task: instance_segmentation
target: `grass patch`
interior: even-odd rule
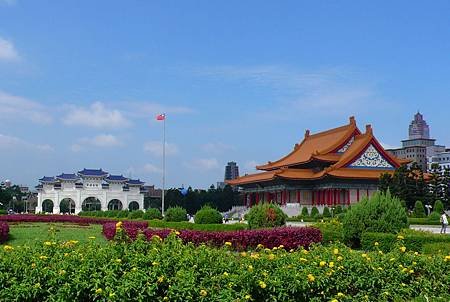
[[[56,238],[59,241],[77,240],[81,242],[94,241],[100,244],[105,244],[107,242],[102,233],[102,225],[78,225],[59,223],[28,223],[26,224],[10,224],[9,240],[5,244],[16,246],[19,245],[32,245],[36,243],[40,244],[44,241],[49,240],[51,236],[50,228],[53,227]],[[96,239],[88,239],[93,236]]]

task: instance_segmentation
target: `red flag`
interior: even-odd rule
[[[165,120],[165,114],[159,114],[158,116],[157,114],[156,120],[160,121]]]

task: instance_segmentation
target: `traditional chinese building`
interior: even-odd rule
[[[40,183],[37,187],[38,193],[38,203],[36,209],[36,213],[40,212],[61,213],[73,213],[77,214],[83,210],[112,210],[131,209],[129,210],[143,209],[144,205],[144,196],[143,187],[144,183],[139,180],[130,179],[120,175],[112,175],[100,169],[85,169],[75,174],[61,174],[55,177],[44,177],[39,179]]]
[[[271,201],[286,206],[292,205],[321,206],[346,205],[357,202],[377,191],[379,178],[382,173],[392,173],[405,162],[386,152],[374,135],[371,126],[367,125],[364,134],[358,129],[354,117],[350,117],[348,124],[337,128],[314,134],[306,130],[304,138],[300,144],[296,144],[291,152],[277,161],[255,167],[263,172],[243,176],[227,182],[231,185],[240,187],[245,197],[246,206],[250,206],[263,201]]]

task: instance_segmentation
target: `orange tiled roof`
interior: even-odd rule
[[[322,178],[328,175],[334,177],[361,179],[378,179],[382,173],[393,173],[394,170],[383,169],[359,168],[346,168],[363,153],[371,144],[377,149],[388,162],[396,168],[400,167],[404,162],[384,150],[374,136],[371,126],[367,124],[365,133],[361,135],[357,128],[353,118],[350,118],[350,124],[348,125],[305,137],[304,141],[285,157],[276,162],[256,168],[268,170],[269,171],[244,176],[227,182],[231,185],[238,185],[270,181],[279,178],[295,180],[313,180]],[[289,168],[290,166],[309,161],[312,159],[327,161],[334,164],[322,170],[318,171],[311,169]],[[346,150],[342,153],[334,153],[340,148],[349,140],[352,135],[354,135],[354,140]],[[320,148],[314,148],[316,142]],[[326,144],[325,139],[331,140]],[[309,152],[312,150],[317,150],[317,152]]]
[[[356,125],[355,117],[350,117],[349,124],[336,128],[315,134],[310,135],[308,130],[306,131],[304,140],[300,144],[296,144],[293,151],[284,157],[274,162],[269,162],[266,164],[255,167],[260,170],[273,170],[278,168],[296,165],[311,161],[313,157],[319,159],[321,155],[328,161],[331,157],[333,162],[338,156],[330,157],[329,153],[335,151],[346,143],[355,132],[359,134],[360,132]]]

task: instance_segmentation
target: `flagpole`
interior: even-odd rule
[[[163,117],[164,115],[163,124],[163,162],[162,187],[162,206],[161,213],[162,211],[162,216],[164,216],[164,212],[165,194],[165,150],[166,132],[165,134],[166,128],[165,124],[166,122],[166,116],[164,112]]]

